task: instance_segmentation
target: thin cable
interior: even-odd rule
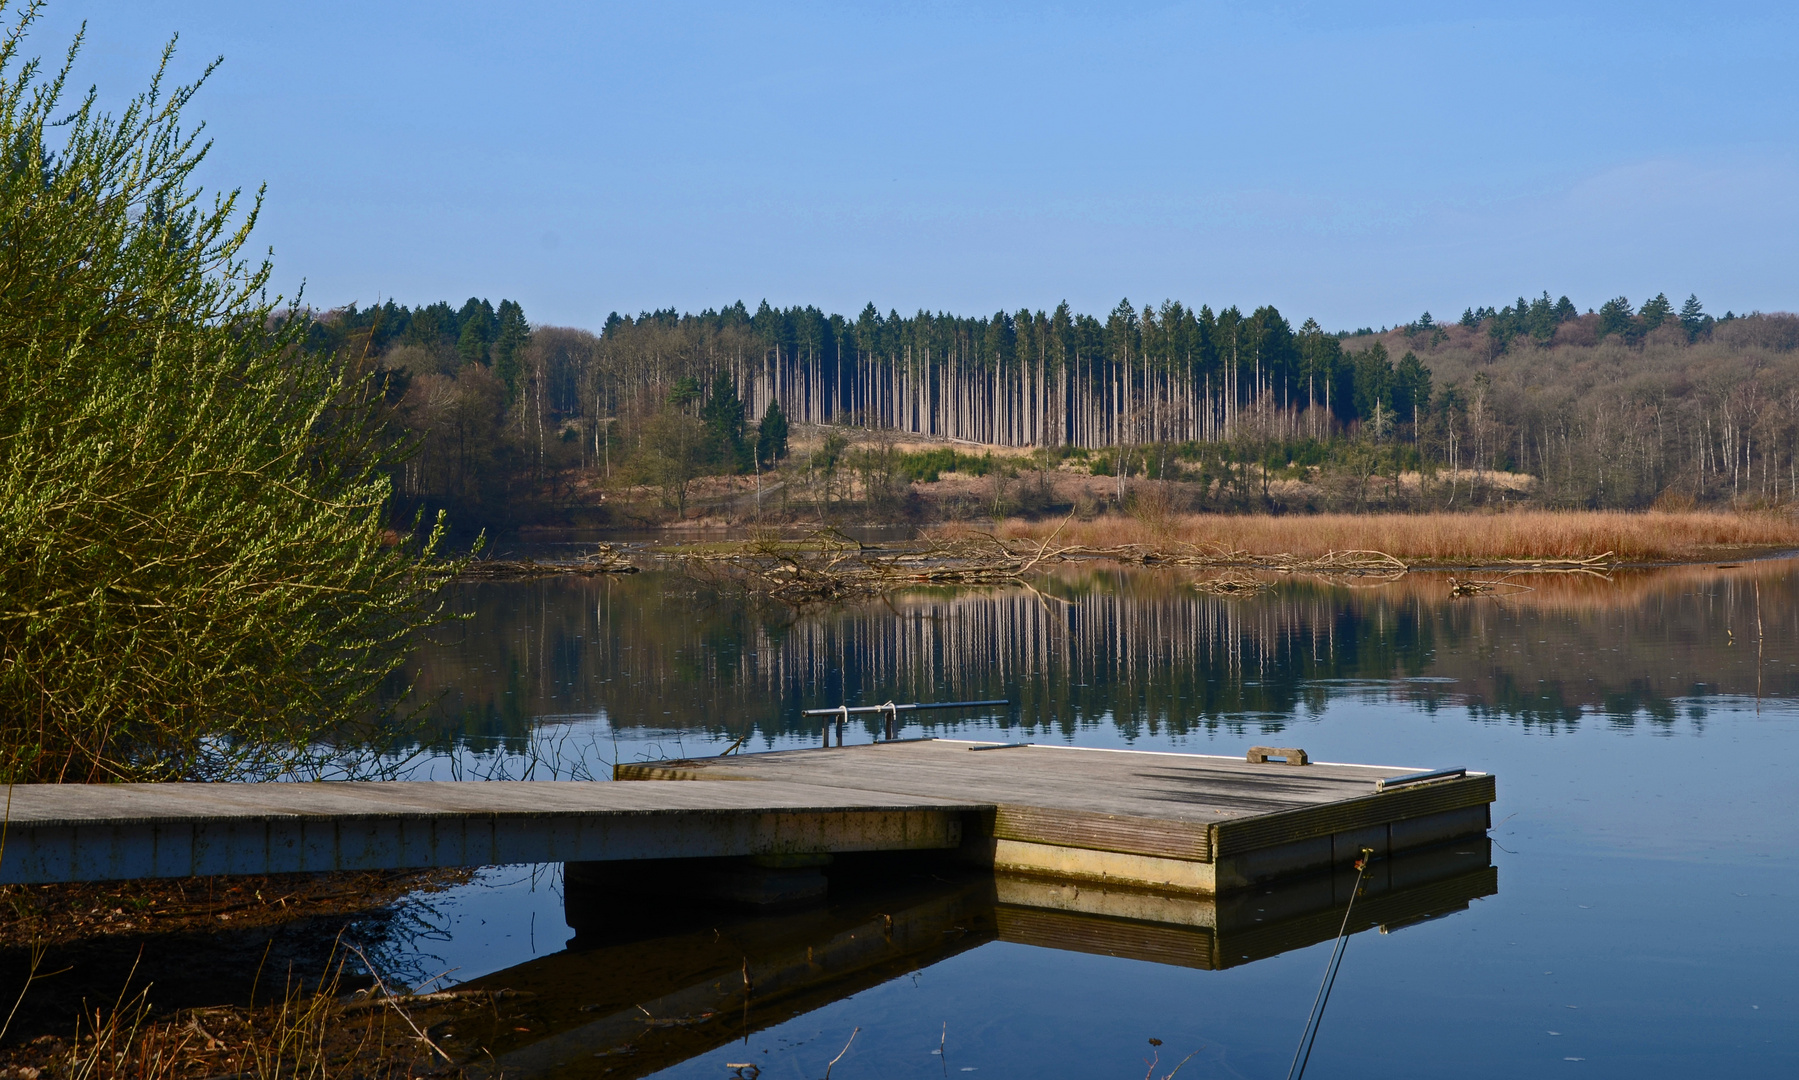
[[[1317,1021],[1313,1026],[1310,1039],[1307,1044],[1304,1057],[1300,1063],[1298,1080],[1302,1080],[1320,1029],[1325,1009],[1328,1005],[1328,1000],[1336,978],[1342,967],[1342,957],[1346,955],[1348,940],[1346,937],[1338,957],[1336,967],[1330,972],[1318,1010]]]
[[[1321,984],[1306,1022],[1289,1071],[1288,1080],[1300,1080],[1310,1056],[1311,1045],[1315,1043],[1317,1031],[1329,993],[1341,964],[1341,958],[1346,952],[1347,932],[1354,904],[1373,854],[1372,848],[1362,848],[1362,859],[1355,863],[1358,873],[1354,887]]]

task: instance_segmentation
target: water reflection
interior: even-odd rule
[[[684,732],[704,741],[752,732],[751,748],[816,737],[818,721],[800,710],[839,703],[1005,697],[1015,703],[1003,725],[1065,737],[1107,725],[1124,739],[1222,731],[1277,731],[1346,697],[1407,702],[1429,711],[1448,705],[1541,731],[1566,730],[1589,716],[1653,730],[1704,718],[1707,698],[1799,698],[1799,579],[1790,560],[1739,566],[1620,572],[1608,581],[1585,575],[1526,575],[1503,597],[1451,597],[1445,576],[1421,573],[1374,586],[1285,578],[1259,597],[1221,598],[1195,590],[1192,574],[1109,567],[1067,572],[1034,589],[920,590],[862,606],[789,611],[661,572],[617,578],[458,585],[451,605],[466,616],[420,649],[412,672],[417,700],[430,701],[437,744],[520,747],[543,720],[605,718],[614,733]],[[924,716],[925,731],[958,727],[956,719]]]
[[[474,616],[417,654],[421,693],[435,696],[437,746],[521,750],[546,731],[590,733],[596,767],[623,756],[717,752],[749,726],[753,747],[815,744],[820,729],[799,710],[838,702],[1004,697],[1020,703],[1001,718],[921,716],[935,733],[1145,748],[1239,754],[1251,742],[1303,745],[1324,759],[1482,768],[1501,777],[1492,836],[1507,888],[1451,918],[1428,919],[1480,890],[1381,916],[1386,927],[1429,919],[1393,936],[1365,935],[1352,947],[1313,1061],[1313,1073],[1347,1077],[1467,1075],[1509,1077],[1569,1069],[1597,1076],[1792,1076],[1799,1067],[1799,996],[1788,959],[1799,946],[1790,900],[1799,887],[1799,806],[1790,768],[1799,731],[1799,562],[1619,573],[1612,581],[1566,576],[1521,579],[1534,589],[1504,598],[1452,599],[1443,576],[1419,575],[1376,587],[1287,579],[1265,596],[1228,600],[1198,593],[1183,574],[1090,567],[1027,590],[921,591],[864,607],[785,612],[707,590],[673,575],[465,587],[454,602]],[[836,895],[829,910],[756,930],[736,922],[633,917],[583,924],[579,949],[563,954],[562,900],[539,891],[473,889],[444,899],[445,923],[425,966],[495,986],[532,979],[541,996],[521,1000],[502,1052],[521,1052],[643,1004],[660,1020],[705,1022],[642,1026],[632,1054],[592,1048],[575,1073],[729,1077],[728,1062],[785,1060],[773,1074],[816,1077],[861,1027],[835,1076],[1136,1075],[1164,1039],[1158,1077],[1199,1048],[1180,1076],[1283,1076],[1324,967],[1337,909],[1215,910],[1212,926],[1176,913],[1077,906],[1123,895],[1081,891],[1060,908],[1037,897],[890,881],[880,896]],[[758,999],[755,965],[844,933],[857,935],[903,901],[922,907],[935,899],[970,917],[925,948],[871,953],[861,976]],[[606,978],[660,972],[669,980],[587,997]],[[738,998],[747,965],[753,976],[748,1019]],[[933,1055],[947,1021],[951,1063]],[[1477,850],[1472,873],[1495,873]]]
[[[564,903],[576,936],[567,950],[466,983],[467,991],[512,991],[489,1020],[460,1022],[455,1037],[478,1041],[494,1054],[493,1066],[509,1075],[580,1073],[626,1077],[649,1075],[959,954],[1003,942],[1211,971],[1235,967],[1336,937],[1356,875],[1323,876],[1223,898],[1164,895],[1023,877],[968,875],[939,862],[882,855],[841,861],[832,870],[832,899],[828,906],[763,915],[638,893],[639,867],[595,864],[569,876]],[[1485,838],[1376,864],[1355,903],[1349,932],[1390,931],[1454,913],[1498,889]],[[760,1056],[758,1068],[775,1071],[793,1064]]]

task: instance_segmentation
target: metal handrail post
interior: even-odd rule
[[[888,741],[896,740],[899,726],[897,714],[901,711],[908,711],[1010,705],[1009,699],[990,699],[990,700],[933,703],[896,704],[890,701],[880,705],[851,707],[846,705],[828,708],[802,710],[802,716],[837,716],[838,745],[843,746],[844,729],[850,713],[883,713],[887,714],[886,737]],[[824,735],[824,746],[830,747],[830,722],[826,721]]]

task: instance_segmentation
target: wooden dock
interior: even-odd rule
[[[1493,776],[1465,771],[1276,761],[1201,755],[924,739],[697,759],[621,764],[614,769],[617,780],[755,781],[980,803],[986,807],[965,830],[964,856],[999,870],[1210,895],[1351,864],[1365,847],[1380,858],[1486,832],[1496,785]]]
[[[1206,896],[1348,865],[1366,848],[1379,858],[1485,832],[1495,780],[1481,773],[1310,763],[1295,749],[1287,762],[1225,757],[927,739],[616,766],[616,782],[495,782],[27,785],[12,786],[0,846],[0,884],[227,874],[758,857],[761,862],[719,890],[753,902],[798,899],[822,891],[821,856],[868,851],[939,850],[998,871]]]
[[[0,884],[39,883],[236,874],[479,866],[525,863],[781,855],[957,848],[964,818],[981,803],[783,784],[719,786],[678,783],[625,784],[539,781],[334,783],[23,785],[10,787],[0,858]]]

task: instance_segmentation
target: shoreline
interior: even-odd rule
[[[568,547],[569,553],[480,560],[457,580],[624,572],[681,562],[851,550],[874,559],[936,555],[945,564],[1004,555],[1037,564],[1108,560],[1128,564],[1276,570],[1358,556],[1396,570],[1506,572],[1598,566],[1613,569],[1694,566],[1799,557],[1799,518],[1789,511],[1527,511],[1338,515],[1114,515],[1030,519],[1021,517],[917,527],[912,537],[889,538],[897,527],[889,523],[787,523],[764,527],[679,525],[653,530],[522,530],[514,542],[524,547]],[[969,541],[988,547],[985,552],[966,548]]]

